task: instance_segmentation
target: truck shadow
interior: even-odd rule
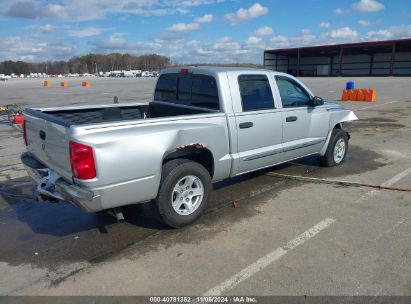
[[[160,222],[157,218],[149,204],[142,204],[127,206],[122,209],[127,222],[120,223],[112,216],[105,212],[91,214],[85,213],[68,203],[64,202],[55,204],[49,203],[38,203],[31,197],[35,185],[27,178],[10,179],[7,184],[0,184],[0,262],[6,262],[11,265],[29,264],[50,269],[56,269],[64,263],[85,261],[90,262],[98,262],[118,253],[130,246],[140,242],[156,234],[160,231],[169,231],[172,239],[179,230],[174,231]],[[272,177],[265,176],[262,171],[237,178],[225,184],[217,184],[216,190],[210,200],[209,207],[212,208],[219,205],[226,205],[230,202],[272,181]],[[212,223],[215,215],[206,216]],[[237,213],[236,221],[242,215]]]
[[[47,235],[57,237],[62,237],[91,230],[95,230],[102,234],[108,234],[111,227],[119,222],[105,210],[97,213],[86,213],[67,202],[61,201],[57,203],[44,202],[42,203],[36,202],[32,195],[36,185],[27,177],[23,178],[13,179],[8,180],[6,185],[0,185],[0,219],[3,224],[9,224],[14,234],[18,234],[18,226],[24,226],[26,231],[35,234]],[[125,216],[126,226],[131,226],[153,230],[166,230],[171,229],[159,221],[150,203],[143,203],[123,207],[122,210]],[[244,182],[265,174],[265,171],[259,171],[214,184],[214,189],[218,193],[211,199],[210,208],[222,202],[217,196],[236,198],[242,193],[246,193],[252,190],[257,185],[251,185],[244,188]],[[7,233],[3,228],[0,234]],[[28,238],[26,234],[22,239]],[[223,198],[226,202],[228,198]]]
[[[32,192],[35,185],[26,178],[21,178],[8,181],[6,189],[4,184],[0,184],[0,261],[12,265],[31,264],[40,267],[54,268],[59,266],[63,263],[83,261],[94,261],[114,254],[144,239],[160,230],[169,229],[157,220],[147,205],[136,205],[125,208],[126,223],[118,223],[114,217],[105,212],[91,214],[85,213],[68,203],[64,202],[55,204],[49,203],[38,203],[32,199]]]
[[[95,213],[86,213],[67,202],[50,203],[50,202],[39,203],[34,200],[33,193],[35,185],[26,177],[8,181],[11,189],[0,189],[0,205],[6,205],[2,209],[0,206],[0,212],[6,208],[13,210],[12,214],[9,211],[7,216],[0,215],[0,218],[5,217],[11,218],[15,216],[17,220],[28,225],[34,233],[45,234],[56,236],[63,236],[92,229],[96,229],[103,234],[108,233],[107,227],[116,223],[118,221],[106,211]],[[124,208],[123,207],[127,222],[134,225],[154,229],[162,229],[166,227],[156,220],[152,211],[147,204],[131,205]]]

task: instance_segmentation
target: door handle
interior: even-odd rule
[[[251,122],[243,122],[245,123],[240,123],[239,126],[240,129],[245,129],[253,127],[253,123]]]
[[[46,138],[46,133],[42,130],[40,131],[39,132],[39,137],[43,140],[47,139]]]
[[[292,122],[297,121],[298,118],[295,116],[289,116],[291,117],[286,117],[286,122]]]

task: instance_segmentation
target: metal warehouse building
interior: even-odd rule
[[[264,51],[264,66],[269,69],[288,73],[297,76],[411,76],[411,39],[408,39],[344,44],[293,48],[268,50]]]

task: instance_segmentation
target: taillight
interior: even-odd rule
[[[26,120],[24,119],[22,123],[23,136],[24,144],[27,146],[28,145],[27,138],[26,124]]]
[[[72,171],[74,177],[80,179],[92,179],[96,177],[96,173],[93,152],[92,148],[89,146],[70,141],[69,145],[70,153],[70,160]]]
[[[180,71],[180,73],[184,74],[188,74],[190,72],[188,68],[181,68]]]
[[[24,121],[24,115],[22,114],[18,114],[14,116],[12,120],[12,122],[13,124],[22,125]]]

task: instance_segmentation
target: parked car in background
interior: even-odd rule
[[[7,81],[12,78],[10,77],[12,76],[2,74],[0,74],[0,81]]]
[[[144,71],[141,73],[141,77],[155,77],[154,74],[156,72]]]

